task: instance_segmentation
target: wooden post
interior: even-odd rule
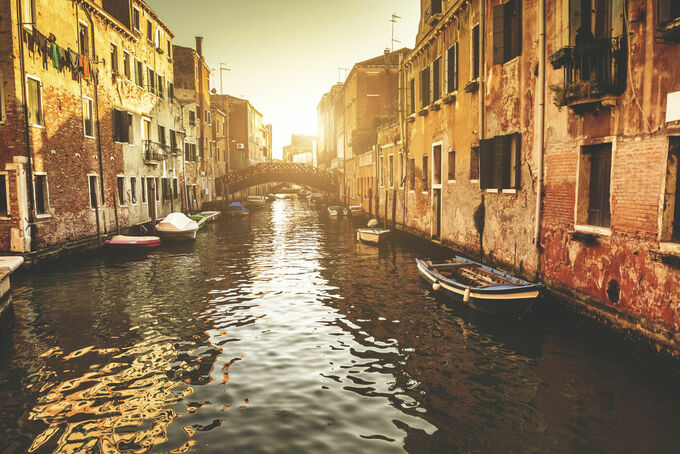
[[[155,179],[151,184],[148,189],[149,195],[148,193],[148,198],[151,214],[151,230],[153,235],[156,235],[156,198],[155,194],[156,190],[155,185]]]

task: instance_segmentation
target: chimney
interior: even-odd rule
[[[384,53],[386,55],[390,53],[391,53],[391,52],[390,48],[385,48]]]
[[[203,37],[197,36],[196,38],[195,36],[196,44],[196,51],[201,59],[203,56]]]

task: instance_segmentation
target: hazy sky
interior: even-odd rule
[[[194,36],[204,36],[204,54],[211,68],[219,68],[222,61],[232,70],[223,73],[224,93],[249,99],[264,116],[265,122],[273,124],[274,157],[280,157],[282,147],[290,142],[291,133],[316,134],[316,107],[321,97],[338,79],[338,67],[351,68],[354,63],[379,55],[391,44],[391,14],[396,13],[402,18],[395,25],[396,48],[413,47],[419,18],[419,0],[145,0],[175,33],[174,44],[195,48]],[[220,73],[215,71],[213,78],[215,88],[220,89]]]

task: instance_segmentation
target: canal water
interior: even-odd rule
[[[420,241],[400,239],[381,249],[356,243],[349,219],[335,219],[296,200],[278,200],[244,219],[222,220],[207,227],[194,244],[165,245],[150,255],[136,258],[96,257],[64,262],[17,277],[14,284],[15,325],[0,349],[0,452],[205,453],[260,453],[643,452],[680,452],[680,388],[675,377],[634,358],[616,341],[584,327],[546,301],[523,322],[494,318],[436,298],[419,279],[413,257],[443,254]]]

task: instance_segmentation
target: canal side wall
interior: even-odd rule
[[[0,257],[0,337],[4,336],[10,329],[12,322],[13,311],[10,291],[11,293],[10,275],[14,272],[23,264],[23,257],[13,256],[9,256],[7,257]]]

